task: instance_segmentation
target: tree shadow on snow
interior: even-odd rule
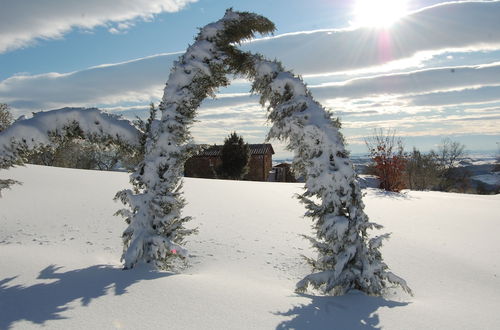
[[[67,305],[71,302],[79,300],[82,306],[87,306],[92,300],[107,294],[108,290],[113,289],[115,295],[121,295],[127,292],[127,287],[144,280],[152,280],[172,275],[172,273],[158,272],[145,268],[139,268],[127,271],[104,265],[99,265],[63,272],[57,272],[62,268],[51,264],[40,272],[38,279],[52,279],[56,281],[49,283],[42,283],[29,286],[16,285],[10,286],[6,284],[17,277],[6,278],[0,281],[0,329],[9,329],[17,321],[26,320],[38,324],[42,324],[46,321],[51,320],[66,319],[60,314],[69,309]]]
[[[382,307],[394,308],[408,305],[409,303],[390,301],[380,297],[368,296],[358,291],[354,291],[342,296],[314,296],[302,294],[300,296],[311,299],[311,302],[307,305],[296,306],[286,312],[279,312],[275,315],[286,316],[293,316],[292,320],[282,321],[275,329],[309,329],[322,330],[320,329],[357,330],[380,329],[380,322],[377,310]]]
[[[414,196],[410,196],[407,191],[399,192],[392,192],[379,189],[378,189],[374,191],[374,195],[377,197],[389,198],[399,200],[411,200],[418,199],[418,198]]]

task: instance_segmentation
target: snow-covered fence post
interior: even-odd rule
[[[206,97],[212,96],[217,89],[228,84],[227,76],[235,65],[227,65],[235,59],[230,55],[236,52],[233,44],[245,39],[253,37],[255,33],[268,33],[274,30],[272,22],[256,14],[235,12],[228,10],[223,18],[202,28],[194,42],[174,65],[167,82],[159,108],[161,112],[161,119],[153,124],[146,140],[145,155],[136,172],[131,175],[131,181],[135,188],[118,192],[117,198],[129,207],[116,212],[124,217],[128,225],[123,234],[124,250],[122,257],[125,269],[132,268],[139,262],[153,262],[158,268],[169,269],[176,258],[186,256],[187,252],[182,243],[185,236],[193,233],[196,229],[188,229],[183,226],[191,218],[182,216],[181,211],[185,204],[181,191],[184,163],[196,149],[188,129],[193,123],[197,108]]]
[[[254,67],[247,70],[247,74],[253,79],[252,91],[261,95],[260,103],[268,106],[268,119],[273,124],[267,139],[275,138],[288,141],[288,149],[294,151],[293,169],[305,179],[305,192],[298,197],[306,206],[306,216],[312,218],[317,237],[307,237],[318,252],[317,259],[307,259],[316,272],[307,276],[297,284],[297,291],[304,292],[309,285],[328,294],[340,295],[351,289],[356,289],[371,295],[380,295],[389,284],[398,285],[406,291],[412,293],[405,281],[389,271],[379,250],[383,239],[388,237],[388,234],[368,239],[367,230],[375,228],[380,229],[380,225],[370,222],[364,211],[362,196],[353,166],[344,145],[344,139],[340,131],[340,122],[333,119],[331,114],[314,100],[302,80],[284,69],[280,62],[267,60],[258,55],[251,56],[247,53],[247,62],[253,61]]]
[[[127,120],[106,113],[94,108],[64,108],[43,112],[35,113],[33,117],[26,119],[19,119],[6,129],[0,133],[0,170],[24,163],[23,155],[31,151],[35,151],[41,147],[54,145],[53,137],[77,137],[96,142],[111,143],[133,147],[139,147],[141,132]],[[0,190],[18,182],[3,178],[0,182]]]

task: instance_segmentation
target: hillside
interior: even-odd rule
[[[112,214],[122,206],[112,201],[115,192],[128,185],[128,175],[124,173],[89,171],[33,166],[1,171],[0,177],[20,180],[24,184],[3,192],[0,204],[0,329],[27,329],[43,327],[49,329],[426,329],[500,329],[500,247],[497,242],[500,231],[500,195],[484,196],[431,192],[407,192],[403,194],[388,194],[375,189],[366,189],[366,211],[372,220],[384,225],[383,232],[393,232],[392,237],[383,248],[384,258],[392,271],[406,279],[415,294],[413,298],[398,291],[390,291],[384,299],[355,293],[339,297],[296,295],[293,290],[295,283],[310,271],[301,258],[301,254],[310,255],[309,243],[298,235],[310,232],[310,223],[300,216],[305,210],[292,196],[301,190],[301,184],[225,181],[187,178],[185,182],[186,213],[195,217],[191,225],[199,228],[199,234],[189,238],[187,246],[191,253],[190,266],[177,274],[151,271],[146,267],[123,272],[120,267],[121,235],[126,223]]]

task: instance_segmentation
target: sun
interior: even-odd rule
[[[353,25],[358,26],[383,27],[387,27],[391,25],[408,12],[408,0],[356,0],[353,10],[353,14],[354,18]]]

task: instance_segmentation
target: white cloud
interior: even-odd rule
[[[163,86],[168,75],[169,67],[180,54],[165,54],[114,65],[106,65],[66,74],[51,73],[33,76],[14,76],[0,82],[0,98],[18,108],[36,109],[70,105],[78,106],[102,104],[116,104],[122,102],[148,102],[161,96]],[[387,101],[387,95],[415,95],[404,99],[415,99],[409,104],[418,105],[434,105],[463,103],[471,96],[478,103],[483,96],[486,102],[500,97],[495,87],[489,88],[485,87],[500,85],[500,63],[484,65],[438,68],[352,79],[342,82],[309,86],[314,96],[334,108],[344,101],[332,102],[336,98],[354,100],[362,105],[367,102],[373,104],[378,96],[385,96],[381,101]],[[258,96],[252,96],[248,93],[221,94],[216,100],[208,99],[204,101],[204,106],[208,108],[236,105],[252,102],[258,103]],[[391,102],[398,106],[409,103],[393,97]]]
[[[271,58],[276,57],[282,59],[286,66],[298,73],[308,74],[347,70],[380,64],[391,59],[403,61],[405,56],[413,56],[420,52],[442,52],[451,48],[464,50],[500,48],[500,1],[488,2],[470,2],[448,3],[423,10],[412,14],[393,27],[392,33],[395,43],[390,57],[384,57],[379,44],[381,31],[362,29],[353,30],[304,32],[273,37],[248,43],[243,46],[253,51],[261,51]],[[70,73],[50,73],[31,76],[22,74],[11,77],[0,82],[0,98],[17,108],[29,111],[69,105],[79,106],[109,104],[117,104],[121,102],[145,102],[160,97],[172,63],[180,54],[164,54],[116,64],[100,66]],[[320,101],[339,97],[359,97],[383,93],[418,93],[450,89],[476,87],[491,83],[499,84],[499,63],[489,66],[475,66],[451,68],[414,71],[407,73],[377,76],[350,80],[346,82],[313,87],[313,93]],[[123,2],[123,6],[113,5],[113,9],[123,7],[127,13],[133,13],[163,10],[176,10],[188,1],[149,1],[141,7],[142,1]],[[131,14],[116,15],[114,19],[123,21],[123,25],[114,25],[115,30],[126,29]],[[224,99],[224,104],[238,104],[247,100],[242,96]],[[71,0],[59,6],[80,13]],[[108,5],[108,1],[98,1],[96,7]],[[20,5],[13,5],[14,9],[9,9],[12,16]],[[205,101],[209,107],[212,101]],[[43,13],[35,17],[45,17]],[[3,10],[0,15],[7,15]],[[0,24],[7,24],[0,19]],[[33,22],[32,27],[39,23]]]
[[[475,88],[442,92],[437,92],[429,93],[413,96],[410,100],[410,105],[421,106],[431,106],[454,105],[478,104],[497,101],[500,101],[500,85],[494,86],[486,86]]]
[[[285,66],[300,74],[323,74],[329,72],[338,72],[376,66],[393,61],[412,57],[424,53],[428,56],[448,51],[471,51],[500,49],[500,0],[491,2],[451,2],[423,9],[406,16],[386,30],[382,29],[365,28],[291,33],[274,37],[265,38],[244,45],[243,49],[259,52],[270,58],[279,58]]]
[[[313,90],[313,95],[321,99],[330,98],[356,98],[374,95],[401,94],[413,94],[431,91],[444,91],[454,89],[462,89],[466,87],[500,84],[500,62],[486,65],[449,67],[426,69],[415,71],[401,73],[380,75],[353,79],[337,83],[328,83],[309,87]]]
[[[374,112],[365,108],[379,108],[383,106],[385,113],[391,112],[391,106],[401,112],[401,107],[441,105],[486,102],[500,100],[500,94],[496,86],[500,85],[500,63],[482,65],[435,68],[401,73],[380,75],[375,76],[351,79],[346,81],[316,85],[308,85],[314,97],[333,109],[343,108],[349,103],[350,114],[366,115]],[[208,100],[204,103],[209,107],[237,105],[251,100],[257,102],[259,97],[243,93],[235,93],[231,95],[227,95],[221,100]],[[348,114],[343,109],[336,114]],[[360,107],[362,111],[353,112],[353,110]]]
[[[117,104],[121,102],[147,102],[162,95],[162,89],[170,70],[173,61],[177,58],[180,54],[164,54],[113,65],[104,65],[66,74],[50,73],[31,76],[19,75],[14,76],[0,82],[0,98],[5,102],[10,103],[14,108],[29,109],[45,109],[62,106],[89,106],[99,104]]]
[[[120,34],[121,32],[121,31],[114,27],[110,28],[109,27],[108,32],[109,32],[113,34]]]
[[[500,1],[486,3],[468,2],[447,4],[427,9],[413,14],[394,27],[394,47],[390,57],[383,57],[377,42],[381,32],[364,30],[322,31],[304,32],[268,38],[244,44],[243,48],[263,52],[266,56],[279,58],[289,68],[298,73],[305,74],[309,82],[327,82],[322,84],[310,85],[313,95],[342,118],[345,133],[351,144],[355,144],[374,127],[397,128],[402,135],[411,136],[461,134],[498,134],[499,121],[498,104],[500,100],[500,64],[450,66],[438,68],[421,68],[411,71],[367,76],[366,68],[384,64],[389,67],[398,61],[408,66],[411,58],[422,58],[452,50],[469,51],[500,49]],[[49,73],[37,75],[18,74],[0,82],[0,99],[12,105],[17,114],[66,106],[98,106],[132,117],[147,110],[147,104],[160,98],[172,64],[181,53],[158,55],[122,63],[102,65],[70,73]],[[206,99],[199,111],[198,122],[193,128],[193,134],[198,142],[207,143],[220,142],[232,130],[237,130],[251,142],[261,142],[268,129],[265,124],[265,112],[258,103],[258,97],[243,93],[249,84],[238,80],[216,100]],[[126,31],[134,21],[125,18],[101,23],[116,32]],[[338,74],[319,78],[311,75],[332,72]],[[355,70],[358,78],[350,79],[352,73],[347,70]],[[460,112],[452,107],[461,107]]]
[[[364,139],[372,133],[374,129],[382,128],[387,129],[395,129],[398,136],[405,137],[415,137],[436,136],[442,138],[446,136],[457,135],[486,135],[499,136],[498,125],[500,119],[500,113],[495,114],[480,116],[455,115],[433,116],[409,116],[403,118],[357,122],[349,121],[343,121],[344,133],[349,132],[349,144],[363,144]]]
[[[174,12],[180,10],[189,3],[197,0],[68,0],[20,0],[16,1],[2,0],[0,4],[0,53],[29,45],[38,39],[60,38],[74,28],[91,29],[97,26],[103,26],[109,23],[117,23],[116,27],[110,27],[110,32],[115,33],[122,31],[131,26],[131,20],[138,19],[148,19],[153,15],[165,12]]]

